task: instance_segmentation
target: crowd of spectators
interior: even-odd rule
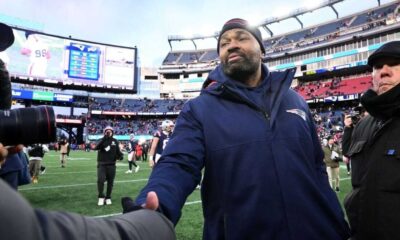
[[[337,96],[362,93],[372,86],[372,79],[369,73],[363,73],[365,74],[354,75],[350,77],[342,78],[344,77],[335,77],[328,79],[316,81],[305,82],[301,82],[293,89],[296,91],[306,99],[316,99],[329,97],[333,96]]]
[[[100,98],[89,98],[89,110],[97,110],[119,112],[129,112],[152,113],[157,113],[178,112],[181,110],[186,100],[178,99],[122,99]]]
[[[340,145],[342,140],[342,136],[344,127],[344,115],[350,115],[360,119],[363,113],[363,109],[359,106],[357,101],[354,101],[342,106],[338,106],[334,104],[322,106],[321,107],[311,108],[312,115],[314,119],[316,125],[318,136],[321,142],[329,136],[333,137],[334,140]]]
[[[69,115],[57,114],[56,117],[58,119],[68,119],[83,120],[85,117],[85,115],[79,115],[81,116],[75,115]]]
[[[354,101],[342,106],[340,106],[333,104],[311,108],[312,115],[316,124],[318,135],[321,140],[330,136],[334,136],[335,141],[339,143],[341,142],[341,138],[344,125],[343,126],[344,114],[356,115],[361,114],[360,110],[358,108],[358,102]],[[88,134],[91,135],[98,134],[102,134],[103,129],[107,126],[113,126],[116,135],[128,135],[132,133],[136,135],[153,135],[155,131],[157,131],[163,119],[151,117],[137,117],[130,119],[125,119],[121,118],[117,119],[108,119],[104,117],[102,118],[92,118],[87,123]],[[174,121],[176,117],[168,117]]]
[[[110,126],[114,127],[114,135],[128,135],[133,133],[135,135],[152,135],[158,128],[160,120],[156,118],[145,118],[123,119],[124,118],[116,119],[110,119],[92,118],[86,123],[87,130],[89,135],[93,135],[102,134],[105,127]]]
[[[326,42],[334,41],[342,37],[354,36],[356,37],[362,33],[369,30],[400,22],[400,16],[398,3],[394,3],[391,5],[373,10],[367,13],[363,12],[358,15],[346,17],[333,22],[311,27],[310,29],[306,30],[301,29],[298,31],[270,38],[265,40],[264,44],[267,50],[266,54],[275,53],[285,53],[296,49],[303,48]],[[198,62],[198,58],[190,56],[207,55],[216,50],[203,51],[198,50],[197,54],[192,52],[188,53],[184,51],[180,52],[169,53],[165,59],[162,65],[191,66],[190,64],[194,64],[195,67]],[[218,62],[218,55],[212,55],[215,57],[206,60]],[[182,57],[187,55],[190,57]]]

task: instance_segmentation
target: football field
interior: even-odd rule
[[[47,167],[45,174],[39,176],[39,183],[20,186],[19,190],[30,202],[34,207],[52,210],[57,210],[68,211],[95,217],[100,217],[121,214],[122,210],[120,202],[121,197],[129,196],[133,198],[138,195],[139,191],[146,183],[151,171],[147,162],[138,162],[140,169],[138,173],[125,174],[125,172],[128,168],[128,163],[126,154],[123,161],[117,161],[117,170],[112,197],[112,205],[102,206],[97,206],[97,183],[96,152],[71,151],[69,159],[66,168],[60,168],[59,153],[51,151],[44,156],[43,164]],[[188,198],[182,212],[182,216],[176,228],[177,238],[182,240],[189,239],[194,240],[201,239],[203,221],[200,194],[200,190],[195,190]],[[341,171],[341,190],[338,196],[342,204],[344,196],[350,191],[350,180],[343,165]]]

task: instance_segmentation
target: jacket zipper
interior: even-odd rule
[[[223,92],[224,94],[224,92],[234,99],[249,106],[251,108],[262,114],[264,118],[268,121],[270,120],[270,116],[268,112],[265,111],[258,106],[256,105],[252,102],[242,98],[239,96],[233,91],[228,87],[223,84],[220,87]]]

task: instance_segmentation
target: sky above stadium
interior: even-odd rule
[[[168,41],[168,36],[175,35],[210,34],[217,32],[227,20],[237,17],[244,18],[252,22],[256,23],[268,18],[279,16],[280,13],[288,13],[299,8],[311,6],[319,0],[286,0],[282,1],[272,0],[160,0],[146,0],[142,1],[134,0],[70,0],[66,1],[54,0],[0,0],[0,14],[10,17],[38,23],[43,26],[42,32],[91,41],[132,47],[137,46],[139,50],[139,55],[141,66],[148,67],[159,67],[169,51],[171,50]],[[341,17],[379,5],[377,0],[346,0],[335,5]],[[331,8],[324,8],[299,17],[306,27],[327,21],[334,20],[336,16]],[[300,29],[300,24],[294,19],[289,19],[277,24],[270,25],[270,29],[276,34]],[[190,41],[172,42],[173,50],[190,50],[195,48]],[[208,39],[196,41],[198,49],[207,48],[216,48],[216,39]],[[395,2],[392,0],[381,0],[381,4]],[[267,38],[268,34],[263,31],[263,37]]]

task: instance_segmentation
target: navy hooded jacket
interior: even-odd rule
[[[136,204],[143,204],[148,191],[155,191],[159,197],[160,209],[175,225],[178,221],[186,199],[200,181],[202,168],[204,167],[204,176],[201,190],[204,219],[203,239],[236,239],[327,240],[348,239],[349,229],[336,195],[330,188],[323,160],[323,153],[308,106],[296,92],[289,88],[295,72],[293,68],[282,72],[270,72],[263,64],[262,71],[264,78],[261,86],[265,94],[263,106],[257,105],[235,82],[224,74],[220,66],[210,73],[200,96],[186,103],[177,120],[174,132],[157,165],[154,169],[148,183],[136,200]]]

